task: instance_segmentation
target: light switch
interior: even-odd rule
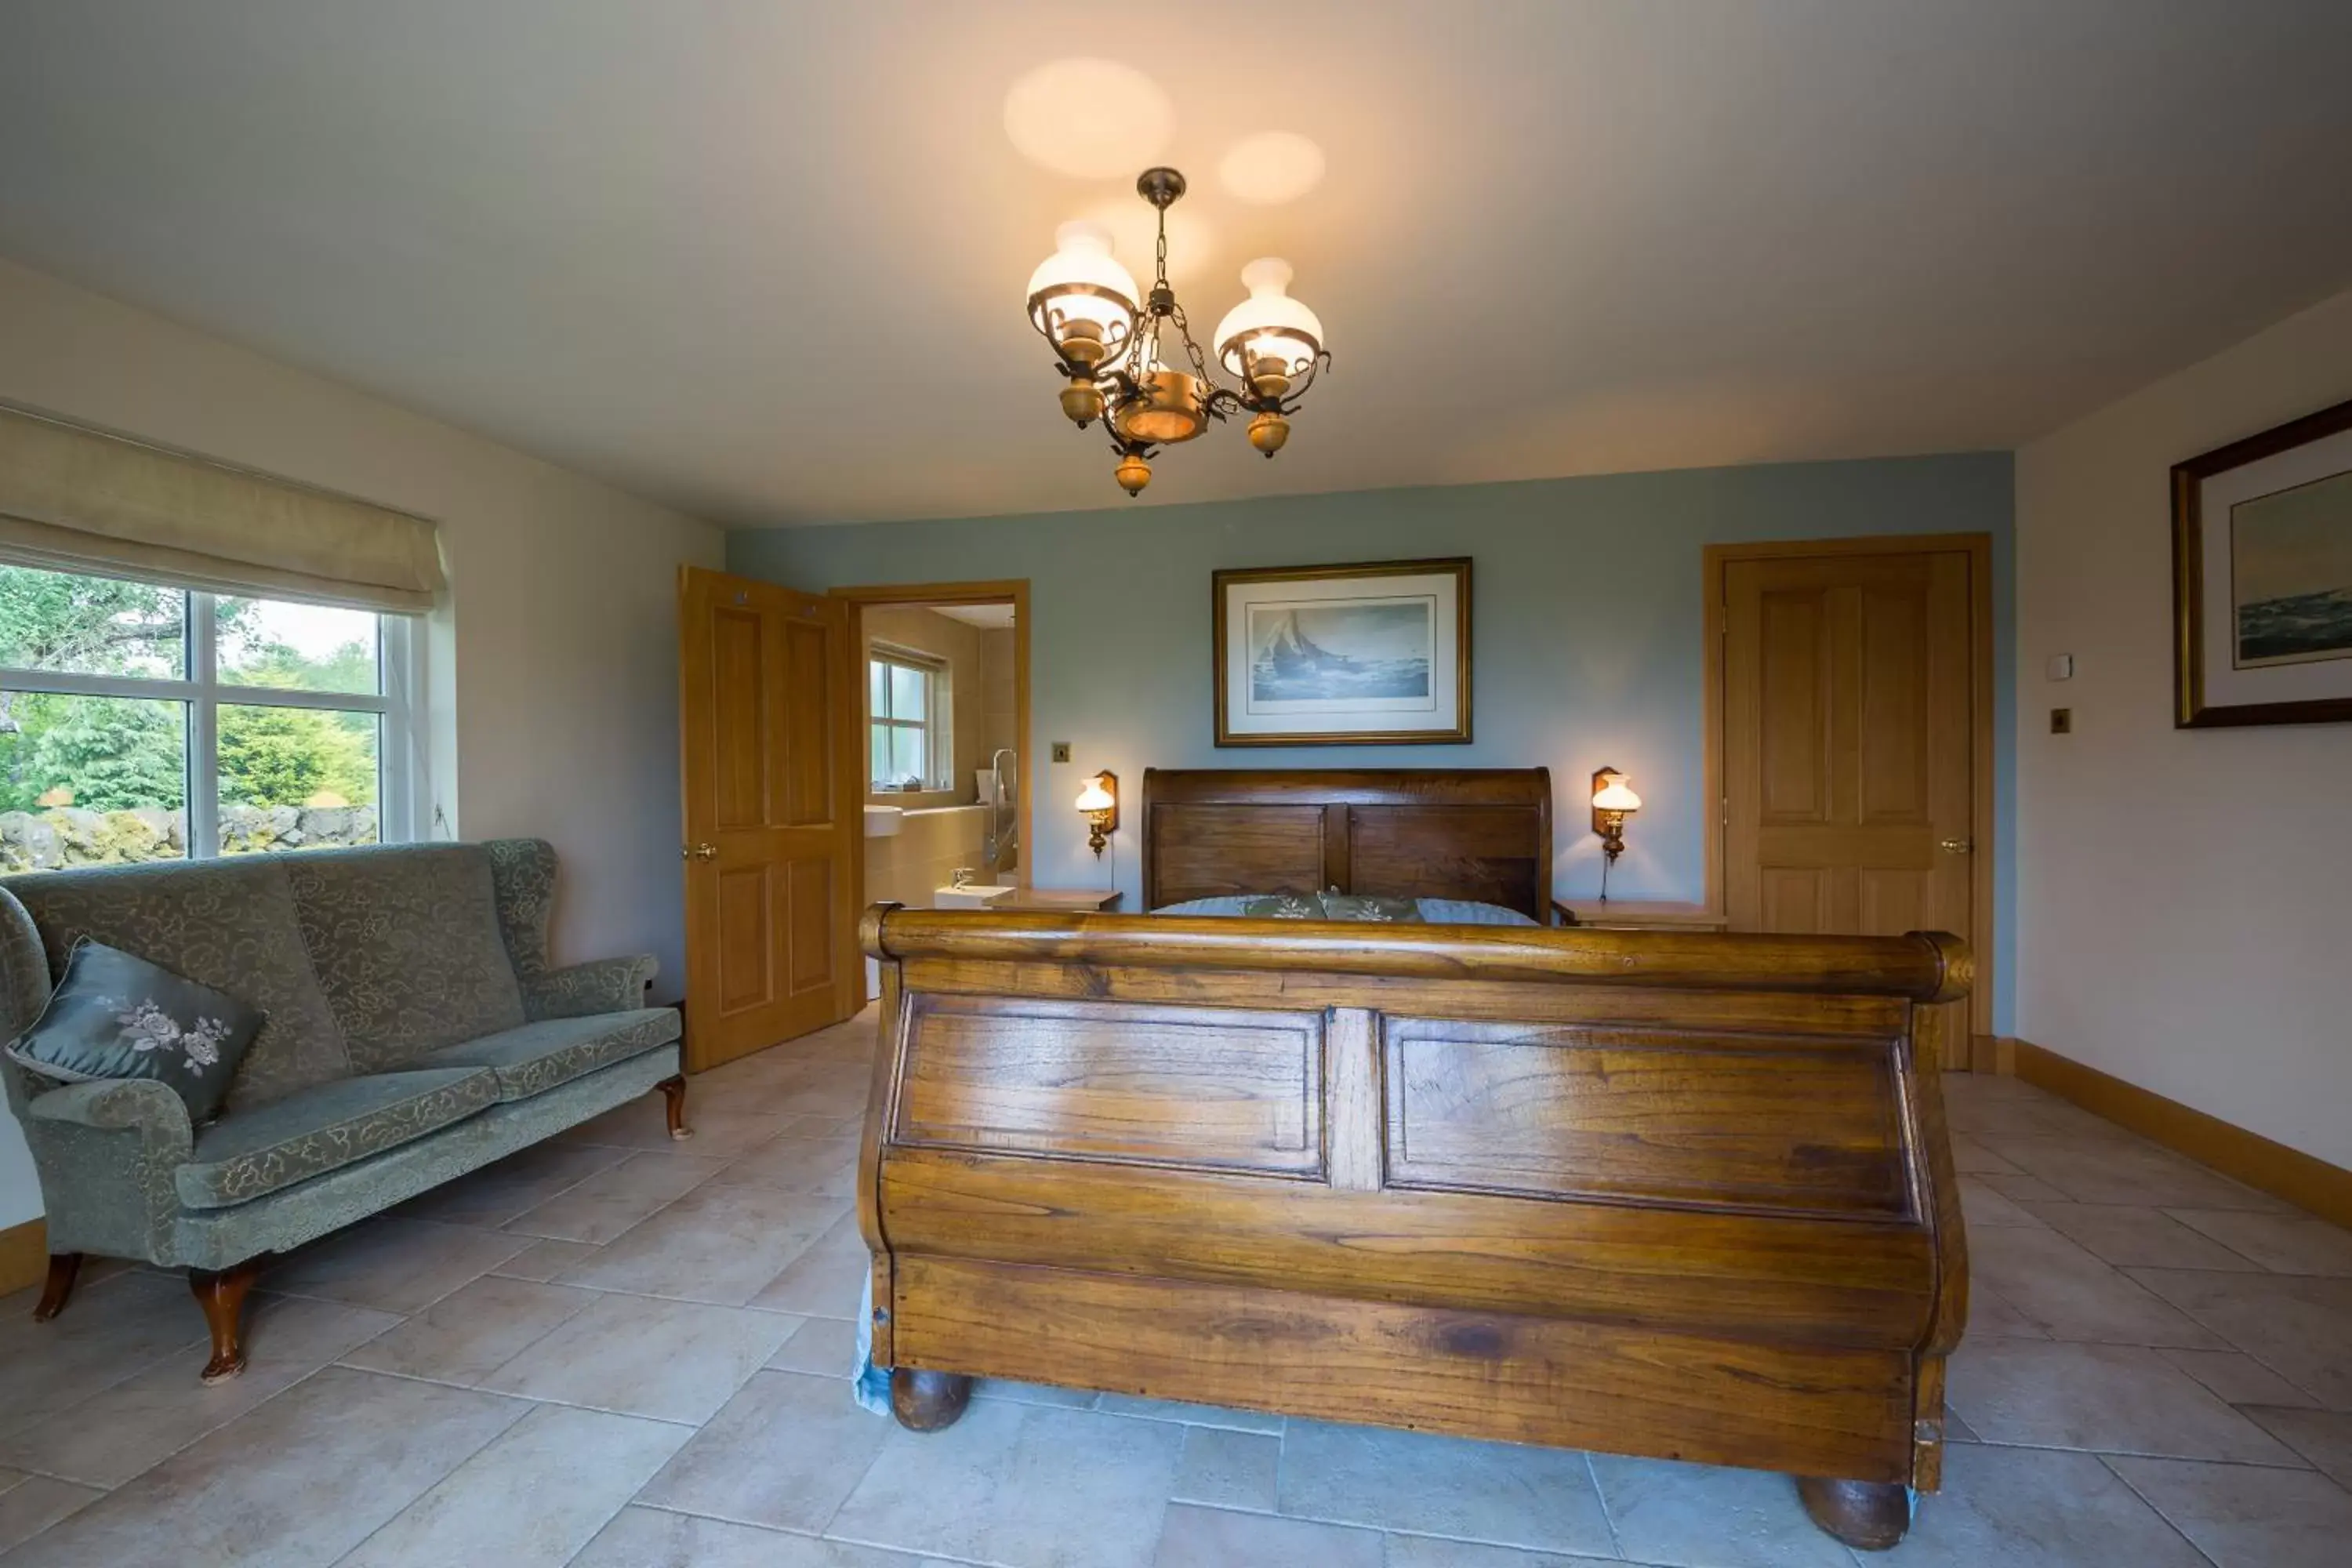
[[[2047,679],[2053,681],[2063,681],[2072,679],[2074,672],[2074,660],[2071,654],[2058,654],[2049,657],[2046,667]]]

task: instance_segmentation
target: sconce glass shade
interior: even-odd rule
[[[1251,295],[1222,318],[1213,338],[1220,363],[1235,376],[1248,383],[1265,362],[1272,362],[1285,376],[1296,379],[1312,366],[1323,348],[1323,328],[1312,310],[1286,294],[1295,269],[1280,258],[1263,258],[1250,262],[1240,274]]]
[[[1139,289],[1132,276],[1112,255],[1108,230],[1089,221],[1073,220],[1056,228],[1056,250],[1034,271],[1029,283],[1029,314],[1034,324],[1069,362],[1089,370],[1116,361],[1132,342],[1138,316]]]
[[[1642,804],[1640,796],[1626,784],[1622,775],[1612,776],[1594,795],[1591,804],[1595,810],[1632,813],[1640,810]]]
[[[1089,781],[1077,797],[1076,805],[1078,811],[1090,813],[1115,809],[1116,800],[1102,785],[1098,779]]]

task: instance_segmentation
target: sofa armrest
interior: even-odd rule
[[[30,1098],[22,1122],[40,1180],[47,1214],[48,1247],[53,1253],[90,1252],[168,1264],[178,1208],[173,1173],[193,1150],[193,1131],[184,1103],[171,1088],[150,1079],[85,1081],[50,1089]]]
[[[534,1021],[631,1010],[646,1006],[646,988],[658,971],[657,960],[648,953],[592,961],[523,977],[521,984],[526,1016]]]

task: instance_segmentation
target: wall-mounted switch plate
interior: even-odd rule
[[[2071,679],[2074,674],[2074,659],[2072,654],[2057,654],[2050,657],[2047,662],[2046,670],[2047,679],[2053,681],[2063,681]]]
[[[2052,734],[2063,735],[2072,733],[2072,711],[2070,708],[2054,708],[2050,710],[2050,731]]]
[[[1055,742],[1051,743],[1051,761],[1055,763],[1067,763],[1072,761],[1073,744],[1067,742]]]

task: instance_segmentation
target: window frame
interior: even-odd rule
[[[868,670],[865,690],[868,732],[867,752],[870,776],[874,730],[914,731],[921,736],[925,766],[919,794],[951,787],[942,772],[943,754],[950,743],[942,698],[949,668],[948,660],[918,650],[876,642],[867,647]],[[877,665],[908,669],[923,677],[925,718],[919,721],[903,720],[872,711],[873,668]],[[868,795],[903,795],[908,792],[868,776]]]
[[[220,597],[271,600],[267,594],[223,595],[152,582],[148,584],[184,595],[186,618],[183,628],[184,678],[97,675],[0,667],[0,687],[30,693],[176,701],[185,705],[184,755],[188,861],[220,858],[218,783],[218,709],[223,706],[268,706],[378,715],[377,843],[389,844],[419,840],[421,804],[427,796],[422,729],[425,637],[418,617],[348,605],[376,617],[378,692],[307,692],[285,688],[247,686],[219,680],[216,608]],[[59,575],[91,577],[110,574],[64,572],[53,567],[26,567]]]

